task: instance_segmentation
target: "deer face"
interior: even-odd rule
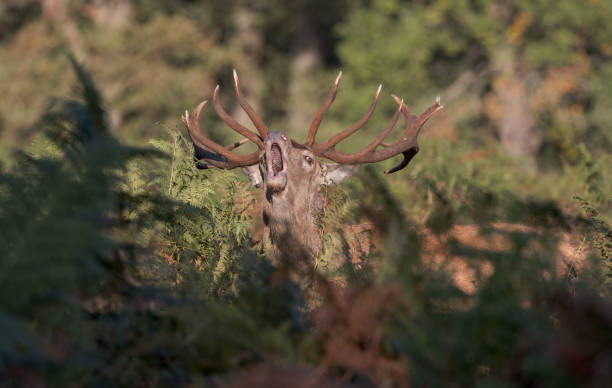
[[[223,146],[202,135],[199,128],[199,115],[206,101],[202,102],[192,113],[185,112],[183,119],[193,143],[197,166],[204,169],[214,167],[225,169],[241,168],[255,186],[264,188],[266,201],[263,208],[264,222],[270,230],[274,245],[288,256],[292,256],[292,246],[301,245],[314,256],[319,240],[314,225],[313,212],[322,207],[321,185],[337,184],[356,172],[362,163],[375,163],[402,154],[403,160],[395,167],[385,172],[391,173],[404,169],[418,151],[417,137],[425,122],[442,107],[438,98],[420,117],[412,114],[403,101],[392,95],[398,105],[398,109],[382,132],[363,149],[354,153],[346,154],[335,149],[336,144],[359,130],[373,114],[381,88],[377,89],[369,109],[363,117],[354,124],[324,142],[315,142],[316,133],[326,112],[335,98],[341,74],[336,78],[332,90],[312,121],[304,144],[289,139],[283,132],[270,131],[242,95],[237,75],[234,70],[234,84],[237,100],[257,129],[259,136],[228,115],[219,102],[217,86],[213,94],[213,105],[216,112],[226,124],[246,139],[228,146]],[[401,115],[405,116],[406,126],[399,139],[389,144],[383,143]],[[232,150],[248,141],[253,142],[259,149],[247,155],[235,154]],[[325,158],[337,163],[332,165],[317,158]]]
[[[258,164],[242,168],[243,172],[251,181],[255,187],[264,187],[267,197],[270,198],[274,195],[279,196],[287,191],[314,193],[319,185],[338,184],[358,171],[359,165],[351,165],[331,164],[318,160],[314,152],[307,147],[288,138],[283,132],[271,131],[264,142],[264,149],[260,154]]]

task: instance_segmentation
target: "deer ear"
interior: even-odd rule
[[[259,164],[249,165],[251,166],[242,167],[241,169],[243,173],[251,182],[253,186],[258,188],[261,187],[263,181],[261,173],[259,168]]]
[[[320,185],[336,185],[342,183],[345,179],[350,177],[357,173],[359,169],[360,165],[349,165],[339,164],[321,163],[322,172],[320,180]]]

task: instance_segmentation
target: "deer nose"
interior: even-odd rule
[[[270,131],[266,140],[266,142],[271,143],[277,142],[280,143],[285,143],[285,144],[289,142],[289,139],[283,132],[279,131]]]

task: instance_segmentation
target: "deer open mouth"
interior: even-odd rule
[[[267,188],[272,192],[280,192],[285,189],[287,182],[287,175],[286,162],[284,159],[281,144],[273,141],[268,152],[267,177]]]
[[[277,176],[279,172],[283,171],[283,160],[281,151],[280,147],[277,143],[273,143],[270,150],[271,158],[271,165],[273,176]]]

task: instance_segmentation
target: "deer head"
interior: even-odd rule
[[[199,127],[199,115],[206,102],[202,102],[191,114],[186,111],[182,118],[193,143],[197,168],[206,169],[210,168],[233,169],[239,166],[255,187],[264,187],[263,218],[276,253],[295,260],[309,259],[317,254],[320,244],[320,239],[315,220],[323,205],[321,186],[338,184],[356,172],[361,164],[378,162],[402,154],[404,160],[384,173],[389,174],[405,168],[419,150],[417,140],[418,134],[427,120],[442,107],[439,98],[419,116],[414,115],[397,96],[392,95],[399,107],[381,133],[362,150],[348,154],[335,150],[336,144],[354,133],[364,125],[373,114],[382,86],[378,87],[369,109],[362,118],[354,124],[327,140],[319,143],[315,142],[316,133],[325,114],[335,98],[342,72],[337,76],[330,93],[311,123],[305,142],[301,143],[289,138],[282,132],[270,131],[243,96],[235,69],[234,72],[234,85],[238,101],[257,129],[259,135],[243,126],[226,113],[218,99],[219,85],[215,89],[213,95],[213,106],[219,117],[231,128],[246,138],[228,146],[222,146],[203,135]],[[401,137],[391,144],[383,142],[394,127],[401,114],[407,123]],[[257,145],[258,150],[246,155],[235,154],[232,150],[249,141]],[[337,163],[327,163],[321,159],[327,159]]]

